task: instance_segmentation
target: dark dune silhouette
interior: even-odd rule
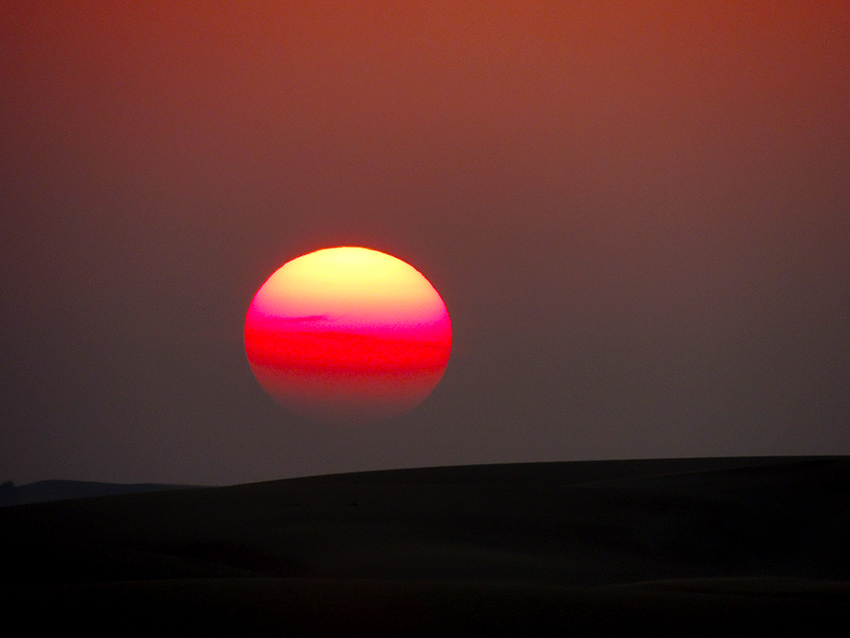
[[[159,491],[170,489],[180,489],[187,486],[160,484],[115,484],[109,483],[63,480],[47,480],[19,486],[15,486],[10,482],[0,485],[0,507],[82,498]]]
[[[244,635],[289,631],[324,634],[351,631],[414,633],[543,630],[554,625],[591,632],[614,632],[642,627],[699,634],[726,628],[826,627],[850,613],[850,553],[846,541],[850,527],[850,459],[843,457],[648,460],[444,467],[323,476],[217,488],[191,488],[13,506],[0,509],[0,536],[10,556],[2,584],[8,620],[24,614],[37,628],[59,628],[73,621],[105,633],[116,618],[135,618],[133,627],[223,628]],[[31,614],[39,608],[57,612]]]

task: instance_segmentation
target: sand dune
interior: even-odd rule
[[[147,614],[147,619],[219,627],[232,622],[246,634],[284,629],[338,631],[358,622],[371,628],[432,630],[563,625],[595,631],[628,627],[712,629],[735,625],[790,627],[824,623],[850,612],[850,554],[846,545],[849,529],[850,458],[687,459],[525,464],[412,469],[316,477],[234,486],[130,494],[7,507],[0,510],[0,536],[13,555],[1,584],[12,614],[36,606],[63,609],[63,618],[83,618],[88,612]]]
[[[46,480],[20,486],[5,484],[0,487],[0,507],[17,505],[102,496],[181,489],[186,486],[158,484],[119,484],[64,480]]]

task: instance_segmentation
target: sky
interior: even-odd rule
[[[850,5],[844,2],[510,1],[435,0],[329,2],[31,2],[8,0],[0,7],[0,478],[20,484],[47,479],[220,485],[338,472],[439,465],[660,457],[850,454]],[[244,316],[256,290],[282,263],[312,250],[339,245],[367,246],[400,257],[422,272],[443,296],[454,326],[452,355],[441,384],[419,408],[393,421],[354,427],[315,424],[289,414],[267,396],[252,375],[243,344]]]

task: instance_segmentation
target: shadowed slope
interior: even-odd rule
[[[546,600],[557,610],[613,605],[622,610],[642,599],[646,605],[681,607],[680,618],[711,616],[719,607],[797,610],[803,618],[815,607],[828,616],[833,608],[847,612],[848,591],[839,581],[850,581],[850,553],[846,548],[850,519],[845,499],[850,490],[850,460],[843,457],[618,461],[431,468],[316,477],[218,488],[201,488],[11,507],[0,510],[0,536],[16,557],[4,572],[5,591],[24,596],[44,596],[54,602],[67,596],[94,597],[150,596],[164,604],[186,588],[242,598],[247,588],[267,591],[319,588],[332,600],[342,591],[376,601],[388,592],[423,588],[451,607],[474,591],[484,607],[501,607],[500,598]],[[515,613],[525,615],[527,603],[516,602]]]
[[[73,499],[147,492],[152,492],[183,488],[188,486],[160,484],[118,484],[94,482],[61,480],[47,480],[19,486],[15,486],[10,483],[0,486],[0,507]]]

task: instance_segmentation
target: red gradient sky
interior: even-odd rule
[[[0,481],[57,478],[134,482],[232,483],[328,472],[441,464],[635,457],[850,453],[850,9],[845,2],[470,2],[325,2],[157,3],[29,3],[12,0],[0,7],[0,277],[0,409],[3,413]],[[241,328],[252,296],[270,273],[292,257],[332,245],[366,245],[417,265],[452,309],[453,357],[439,386],[422,407],[391,423],[350,430],[311,426],[282,412],[256,384],[244,353]]]

